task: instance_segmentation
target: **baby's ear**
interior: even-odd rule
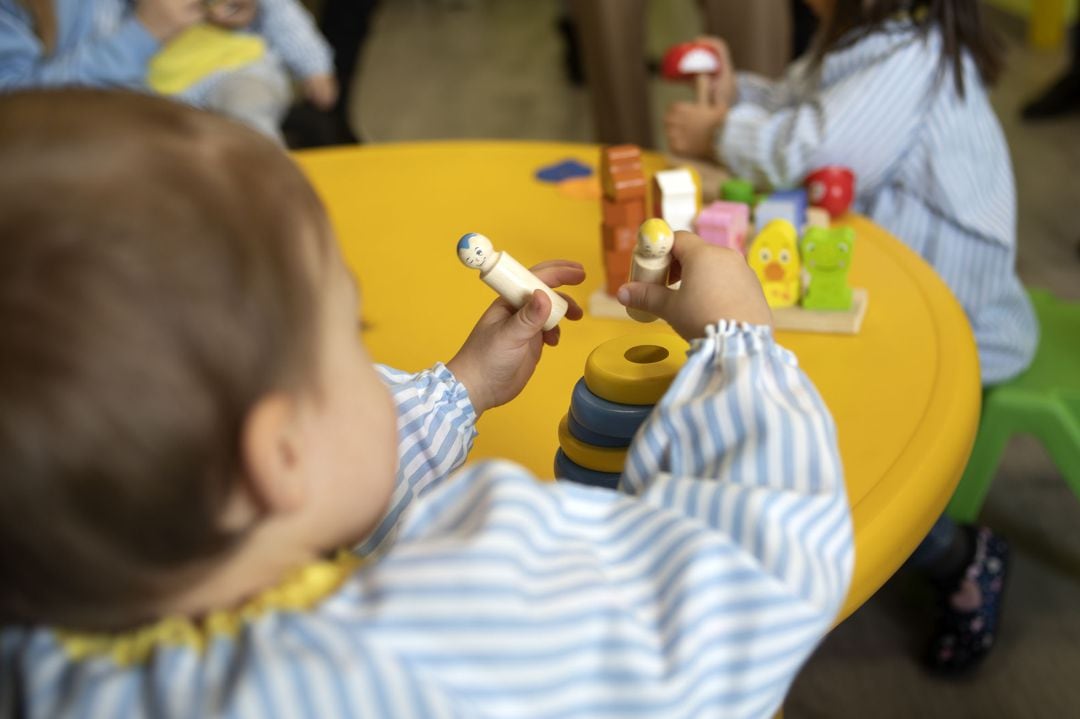
[[[276,392],[259,399],[248,413],[241,434],[241,452],[245,489],[254,505],[267,514],[291,513],[300,509],[305,502],[307,493],[306,476],[302,470],[302,435],[299,429],[299,406],[296,398],[283,392]]]

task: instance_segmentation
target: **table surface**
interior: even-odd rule
[[[456,240],[467,231],[480,231],[526,266],[553,257],[581,261],[589,274],[585,284],[568,292],[585,308],[590,293],[602,284],[599,200],[568,196],[552,185],[536,181],[532,174],[541,167],[570,157],[596,167],[600,148],[591,145],[513,142],[434,142],[310,151],[295,156],[325,202],[347,261],[360,279],[364,318],[370,327],[363,338],[375,360],[414,372],[451,357],[494,295],[456,256]],[[851,282],[870,291],[869,309],[859,336],[778,333],[778,341],[795,352],[835,417],[856,534],[856,572],[841,618],[855,610],[896,571],[944,509],[965,466],[978,423],[980,393],[975,343],[960,306],[929,266],[895,238],[865,219],[852,215],[840,219],[858,232]],[[502,457],[520,462],[541,477],[552,477],[558,425],[589,352],[605,340],[628,334],[671,331],[664,325],[587,317],[579,323],[564,322],[560,346],[547,349],[532,382],[514,402],[484,414],[471,458]],[[663,159],[646,155],[646,171],[662,169]]]

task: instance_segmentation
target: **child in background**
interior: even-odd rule
[[[624,302],[666,318],[692,345],[687,362],[631,447],[621,492],[537,480],[518,465],[490,460],[454,473],[466,460],[479,414],[518,395],[556,331],[541,331],[551,303],[541,291],[519,312],[497,299],[453,359],[416,375],[373,365],[357,336],[358,295],[312,187],[273,143],[233,122],[144,95],[81,90],[16,94],[0,99],[0,486],[0,714],[7,716],[566,716],[765,717],[776,711],[796,671],[828,628],[846,593],[853,561],[850,519],[832,420],[792,354],[774,344],[762,291],[741,257],[680,232],[673,251],[683,270],[677,294],[632,284],[621,289]],[[551,286],[584,280],[579,264],[549,261],[534,269]]]
[[[666,116],[666,136],[673,152],[715,158],[738,175],[770,187],[797,187],[811,169],[828,164],[846,165],[855,171],[858,194],[853,206],[909,245],[936,269],[965,309],[977,341],[984,386],[1016,376],[1030,364],[1037,341],[1037,321],[1016,272],[1016,196],[1007,145],[984,88],[995,80],[1001,68],[999,49],[983,23],[977,0],[806,0],[823,23],[809,55],[795,62],[777,83],[744,73],[726,73],[714,82],[712,106],[673,104]],[[940,590],[942,612],[927,661],[933,669],[954,673],[974,666],[991,649],[997,627],[1007,554],[1005,543],[984,528],[960,528],[943,516],[912,560],[929,571]],[[723,41],[711,39],[715,46],[732,67]]]
[[[324,111],[335,104],[338,90],[334,76],[331,50],[297,0],[151,0],[0,0],[0,89],[77,85],[154,90],[226,114],[249,124],[280,141],[278,124],[293,95],[285,70],[300,81],[303,96]],[[221,27],[216,35],[202,24],[207,19]]]
[[[332,68],[332,52],[313,24],[310,17],[295,0],[214,0],[207,3],[206,22],[190,27],[169,42],[152,60],[149,67],[148,84],[154,90],[239,120],[284,143],[279,127],[293,99],[291,72],[301,85],[305,97],[320,110],[329,111],[336,103],[338,91]]]

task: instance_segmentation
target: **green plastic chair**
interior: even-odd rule
[[[1033,363],[1027,371],[1010,381],[987,389],[984,393],[980,426],[968,465],[947,510],[952,518],[963,523],[975,521],[984,501],[1006,443],[1013,434],[1022,433],[1031,434],[1043,444],[1074,493],[1080,498],[1080,304],[1063,302],[1044,290],[1028,290],[1040,323],[1041,337]]]

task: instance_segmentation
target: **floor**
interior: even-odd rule
[[[1013,540],[1015,562],[1004,613],[1006,630],[995,653],[976,676],[961,682],[938,681],[923,674],[913,659],[926,636],[927,603],[917,584],[900,575],[827,639],[799,677],[787,704],[786,717],[890,717],[1007,718],[1080,716],[1080,540],[1080,507],[1039,445],[1022,438],[1011,445],[984,511],[983,520]],[[564,3],[555,0],[395,0],[382,3],[359,73],[353,124],[368,142],[445,138],[519,138],[588,141],[592,138],[586,92],[567,83],[562,67],[562,44],[554,23]],[[997,17],[996,22],[1010,40],[1009,69],[993,98],[1011,145],[1018,187],[1020,245],[1019,272],[1028,284],[1046,286],[1062,296],[1080,300],[1080,224],[1075,211],[1080,195],[1080,117],[1034,125],[1020,124],[1016,113],[1022,102],[1056,74],[1065,57],[1060,53],[1041,54],[1024,48],[1018,24]],[[698,19],[691,0],[653,1],[650,10],[649,47],[655,57],[664,46],[696,34]],[[682,91],[657,81],[652,89],[655,116]]]

